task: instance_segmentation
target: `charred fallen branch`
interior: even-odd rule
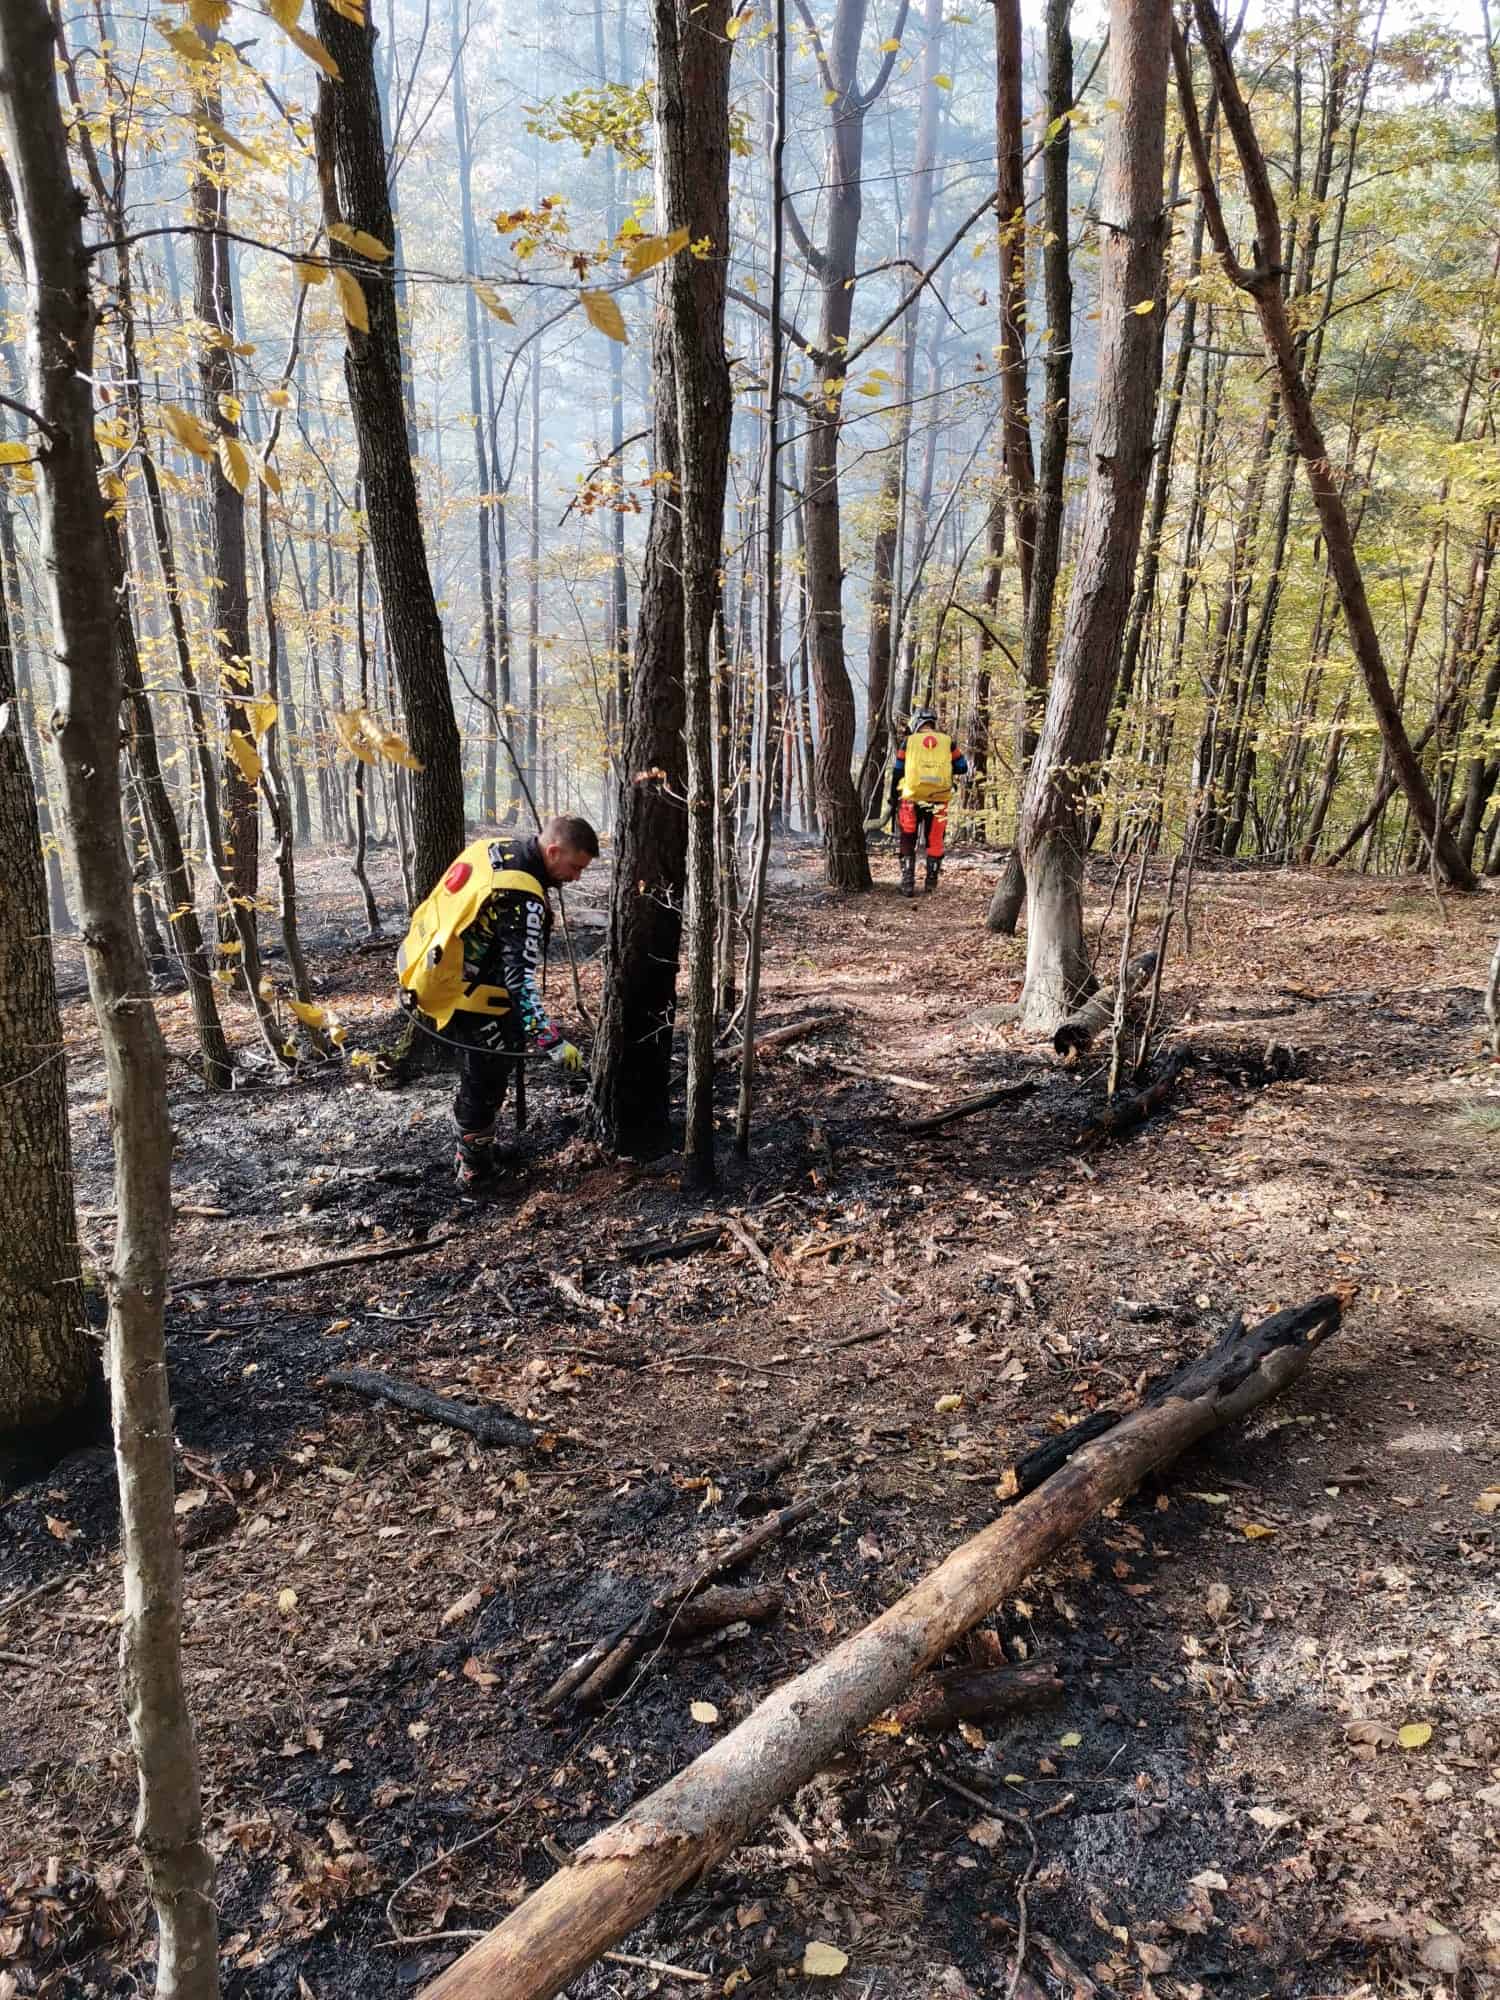
[[[1095,1146],[1124,1136],[1145,1122],[1166,1104],[1174,1094],[1187,1062],[1187,1054],[1176,1048],[1167,1059],[1161,1073],[1151,1085],[1136,1093],[1118,1095],[1105,1106],[1096,1120],[1080,1137],[1080,1145]]]
[[[752,1556],[822,1510],[834,1506],[849,1490],[848,1482],[764,1517],[728,1546],[700,1560],[656,1593],[641,1611],[598,1640],[551,1685],[542,1697],[541,1708],[551,1711],[570,1699],[585,1707],[604,1698],[630,1666],[650,1647],[668,1636],[680,1617],[711,1582],[746,1563]]]
[[[851,1735],[900,1700],[913,1676],[938,1658],[1104,1507],[1131,1492],[1143,1477],[1217,1429],[1238,1421],[1301,1376],[1313,1352],[1341,1323],[1340,1300],[1327,1295],[1244,1330],[1238,1321],[1223,1341],[1105,1433],[1081,1444],[1057,1471],[959,1548],[885,1613],[779,1689],[699,1758],[585,1845],[564,1868],[424,1990],[428,2000],[548,2000],[678,1887],[720,1859],[835,1756]]]
[[[1066,1059],[1074,1058],[1086,1051],[1093,1039],[1113,1023],[1117,1004],[1117,989],[1113,986],[1100,990],[1061,1022],[1053,1036],[1053,1046],[1058,1055]],[[1127,968],[1125,984],[1125,999],[1127,1005],[1154,976],[1158,954],[1153,950],[1131,960]]]
[[[903,1120],[902,1129],[908,1133],[924,1133],[933,1131],[974,1114],[1025,1096],[1037,1088],[1035,1079],[1007,1084],[958,1101],[942,1110],[914,1120]]]
[[[465,1403],[378,1371],[356,1367],[331,1371],[321,1379],[328,1386],[345,1388],[362,1397],[387,1404],[452,1429],[460,1430],[491,1446],[531,1446],[536,1436],[530,1424],[499,1407]]]
[[[717,1223],[675,1238],[653,1235],[626,1240],[619,1245],[619,1254],[627,1260],[644,1263],[697,1254],[718,1247],[724,1234],[722,1225]]]
[[[922,1677],[913,1696],[894,1712],[904,1732],[935,1734],[962,1721],[981,1721],[1047,1706],[1062,1699],[1065,1686],[1051,1663],[1040,1662],[1017,1666],[941,1669]]]

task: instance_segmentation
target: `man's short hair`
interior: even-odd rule
[[[576,853],[597,859],[600,852],[598,835],[592,825],[582,817],[555,815],[544,824],[540,837],[542,845],[560,845]]]

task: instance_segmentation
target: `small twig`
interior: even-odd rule
[[[748,1225],[733,1215],[726,1215],[723,1226],[727,1232],[759,1268],[764,1275],[772,1276],[772,1267],[766,1252],[753,1235]]]
[[[39,1671],[44,1669],[49,1663],[27,1656],[6,1651],[0,1651],[0,1664],[21,1668],[31,1668]]]
[[[648,1970],[689,1983],[709,1985],[715,1983],[709,1975],[652,1958],[622,1952],[607,1951],[601,1954],[603,1961]]]
[[[1027,1898],[1029,1885],[1038,1865],[1039,1852],[1033,1825],[1030,1820],[985,1798],[967,1787],[928,1766],[927,1775],[940,1786],[980,1809],[987,1815],[1019,1829],[1026,1837],[1030,1850],[1028,1861],[1016,1885],[1018,1917],[1014,1963],[1006,1992],[1006,2000],[1015,2000],[1023,1974],[1028,1940],[1029,1918]],[[1048,1810],[1048,1816],[1061,1809],[1068,1801],[1063,1801]]]
[[[230,1271],[202,1272],[176,1276],[172,1280],[173,1289],[198,1288],[219,1284],[246,1285],[283,1280],[289,1282],[306,1276],[369,1262],[388,1260],[433,1251],[451,1239],[443,1235],[399,1244],[385,1244],[298,1265],[286,1265],[243,1272]]]

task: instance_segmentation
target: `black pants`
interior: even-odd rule
[[[512,1017],[496,1018],[458,1011],[452,1016],[441,1038],[455,1049],[461,1079],[453,1103],[453,1115],[461,1133],[488,1133],[492,1128],[505,1099],[514,1072],[524,1059],[524,1042],[517,1039]]]

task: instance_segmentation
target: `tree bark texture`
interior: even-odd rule
[[[677,400],[671,328],[661,288],[652,339],[655,395],[654,468],[675,478],[653,485],[651,513],[639,595],[634,667],[623,731],[620,789],[600,1006],[591,1077],[592,1121],[599,1138],[616,1152],[649,1153],[665,1150],[670,1140],[670,1075],[686,866],[684,624]]]
[[[1042,732],[1023,797],[1020,845],[1030,900],[1026,983],[1021,1004],[1024,1025],[1049,1033],[1089,980],[1081,921],[1087,790],[1103,745],[1142,521],[1151,453],[1160,346],[1151,318],[1132,309],[1157,297],[1167,220],[1163,202],[1164,135],[1170,18],[1169,0],[1111,0],[1108,97],[1119,107],[1107,123],[1098,210],[1101,223],[1098,386],[1084,513],[1066,617]]]
[[[199,321],[198,370],[205,425],[211,437],[238,441],[240,433],[232,343],[235,339],[230,275],[224,155],[204,124],[195,127],[195,163],[192,186],[194,277],[194,310]],[[216,666],[216,694],[222,702],[227,727],[251,738],[246,705],[253,691],[244,499],[216,457],[206,469],[209,483],[207,566],[209,629]],[[259,876],[259,795],[232,757],[225,755],[220,768],[223,789],[227,891],[244,902],[253,932]],[[224,110],[217,82],[197,95],[198,116],[222,127]],[[220,914],[220,936],[227,942],[238,935],[228,912]],[[258,978],[257,967],[249,966],[246,974]]]
[[[430,2000],[546,2000],[643,1919],[673,1890],[722,1858],[865,1727],[900,1698],[913,1677],[940,1656],[1110,1501],[1131,1493],[1143,1477],[1218,1428],[1239,1420],[1294,1380],[1341,1318],[1336,1297],[1278,1314],[1246,1333],[1238,1320],[1224,1341],[1117,1424],[1092,1418],[1074,1440],[1056,1439],[1046,1459],[1059,1467],[1032,1488],[1026,1461],[1016,1468],[1021,1499],[954,1552],[886,1612],[776,1691],[698,1759],[598,1835],[493,1931],[423,1991]]]
[[[869,0],[839,0],[828,49],[819,45],[820,73],[833,97],[825,179],[827,224],[824,246],[816,251],[802,239],[821,286],[818,380],[809,417],[803,504],[810,617],[810,655],[820,721],[815,763],[818,804],[824,839],[827,881],[836,888],[865,892],[871,885],[861,806],[852,768],[857,717],[844,649],[839,451],[845,374],[856,282],[856,256],[862,211],[862,166],[865,116],[890,78],[890,51],[868,93],[859,90],[858,69]],[[907,8],[904,0],[892,40],[899,42]]]
[[[1254,299],[1268,356],[1276,369],[1287,420],[1306,473],[1344,613],[1348,633],[1392,769],[1410,804],[1413,820],[1435,854],[1437,867],[1449,886],[1472,891],[1478,884],[1450,832],[1441,824],[1426,777],[1408,739],[1389,679],[1355,548],[1352,529],[1296,350],[1277,268],[1244,268],[1235,256],[1220,207],[1198,119],[1190,66],[1181,36],[1173,36],[1179,95],[1214,246],[1228,278]],[[1227,127],[1233,139],[1253,209],[1263,258],[1275,255],[1282,239],[1280,218],[1263,153],[1211,0],[1194,0],[1195,16]]]
[[[674,367],[666,390],[676,395],[681,526],[684,670],[688,791],[687,860],[690,1003],[685,1149],[691,1179],[700,1186],[713,1181],[715,820],[714,695],[713,645],[733,404],[723,333],[729,244],[729,74],[733,43],[726,33],[730,0],[652,0],[657,65],[657,205],[664,230],[687,228],[691,242],[708,241],[708,255],[681,254],[668,260],[661,277]]]
[[[89,982],[104,1054],[113,1131],[117,1233],[108,1284],[110,1375],[121,1512],[124,1600],[121,1645],[124,1702],[141,1779],[136,1833],[160,1930],[156,1991],[167,2000],[211,2000],[217,1992],[217,1931],[211,1865],[203,1840],[198,1764],[181,1672],[181,1565],[174,1514],[172,1426],[162,1334],[171,1223],[170,1156],[164,1053],[132,916],[130,863],[121,821],[119,679],[106,522],[96,477],[92,387],[95,320],[81,221],[56,89],[54,29],[44,0],[10,0],[0,11],[0,143],[15,183],[26,264],[29,401],[40,416],[39,535],[57,666],[57,704],[52,723],[62,766]]]
[[[384,622],[411,749],[424,767],[411,778],[415,895],[423,898],[465,843],[465,809],[461,749],[405,426],[396,297],[386,270],[333,243],[330,254],[361,284],[369,321],[368,334],[348,326],[345,370]],[[346,222],[390,246],[394,235],[370,22],[357,26],[325,0],[314,0],[317,34],[339,66],[341,81],[320,80],[315,135],[326,222]]]
[[[1073,56],[1069,0],[1046,0],[1047,53],[1043,182],[1042,273],[1049,335],[1045,353],[1039,475],[1033,510],[1033,536],[1023,638],[1022,671],[1023,699],[1041,704],[1048,679],[1053,611],[1061,554],[1071,395],[1072,301],[1069,183],[1070,127],[1067,115],[1073,107]],[[1014,934],[1025,899],[1025,879],[1018,841],[1008,858],[987,913],[987,928],[1002,934]],[[1035,748],[1034,718],[1029,705],[1023,713],[1018,745],[1024,762],[1018,775],[1022,784]],[[998,565],[993,579],[998,600]]]
[[[80,1403],[88,1386],[91,1350],[84,1326],[73,1190],[64,1051],[55,982],[39,819],[18,709],[8,601],[0,596],[0,713],[8,717],[0,732],[0,849],[7,861],[0,883],[0,1210],[6,1221],[0,1241],[0,1433],[50,1422]]]

